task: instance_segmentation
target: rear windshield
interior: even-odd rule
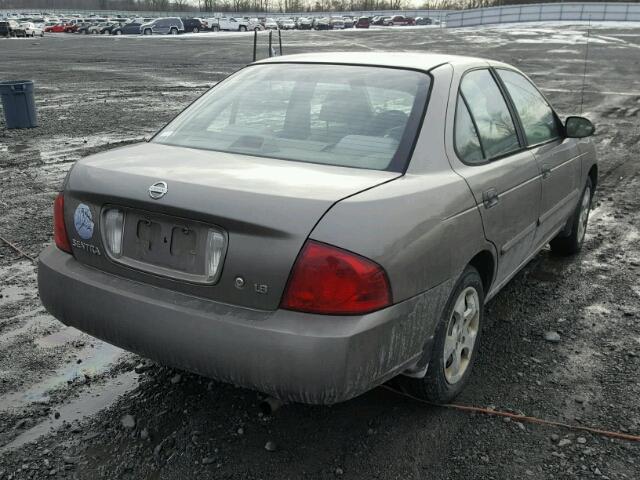
[[[318,64],[270,64],[247,67],[218,85],[187,109],[157,135],[152,141],[165,144],[297,161],[380,170],[403,171],[406,167],[427,100],[430,78],[427,74],[414,71],[375,67]]]

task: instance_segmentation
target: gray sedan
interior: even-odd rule
[[[174,119],[150,141],[93,155],[75,164],[55,202],[55,244],[41,253],[38,277],[40,296],[48,311],[64,323],[146,357],[291,401],[324,404],[346,401],[396,376],[412,394],[437,402],[451,401],[467,383],[477,355],[485,305],[547,243],[556,254],[573,255],[582,248],[598,170],[592,141],[593,125],[583,117],[560,118],[534,84],[520,71],[501,62],[429,53],[329,53],[276,57],[250,65],[221,82]]]

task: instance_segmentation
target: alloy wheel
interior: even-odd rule
[[[444,374],[446,381],[450,384],[454,384],[461,380],[469,366],[478,333],[481,307],[479,295],[475,287],[467,287],[461,292],[456,301],[447,326],[443,355]]]
[[[591,190],[589,186],[587,186],[584,191],[580,206],[580,210],[577,229],[578,227],[577,237],[579,242],[582,243],[585,235],[588,221],[591,203]]]

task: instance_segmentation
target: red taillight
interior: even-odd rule
[[[342,315],[365,314],[389,306],[392,302],[389,282],[385,271],[378,264],[361,256],[336,247],[314,241],[308,241],[304,246],[294,266],[280,308],[311,313]]]
[[[68,236],[66,231],[64,217],[64,198],[62,193],[59,193],[54,202],[54,238],[56,246],[60,249],[68,253],[71,253],[71,248]]]

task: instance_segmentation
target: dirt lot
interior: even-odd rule
[[[183,479],[208,478],[253,479],[285,478],[478,479],[640,478],[640,444],[584,433],[421,405],[381,388],[345,403],[326,408],[290,405],[267,417],[258,410],[261,395],[153,364],[59,324],[38,303],[35,264],[0,241],[0,479],[81,478]],[[459,401],[575,424],[640,435],[640,162],[640,27],[596,27],[592,32],[583,112],[596,123],[601,172],[596,202],[583,254],[571,259],[557,259],[544,250],[489,304],[480,359],[473,381]],[[219,34],[168,38],[101,38],[59,35],[36,40],[0,40],[2,77],[35,79],[41,126],[35,130],[7,131],[0,120],[0,234],[34,258],[52,240],[51,203],[67,170],[79,157],[148,136],[215,82],[251,60],[251,35]],[[333,32],[287,32],[284,37],[285,53],[325,50],[405,49],[484,56],[516,64],[535,79],[563,115],[579,113],[586,26],[561,25],[455,30],[428,28]],[[558,344],[544,340],[547,331],[559,332]],[[266,35],[261,36],[261,53],[266,53]]]

